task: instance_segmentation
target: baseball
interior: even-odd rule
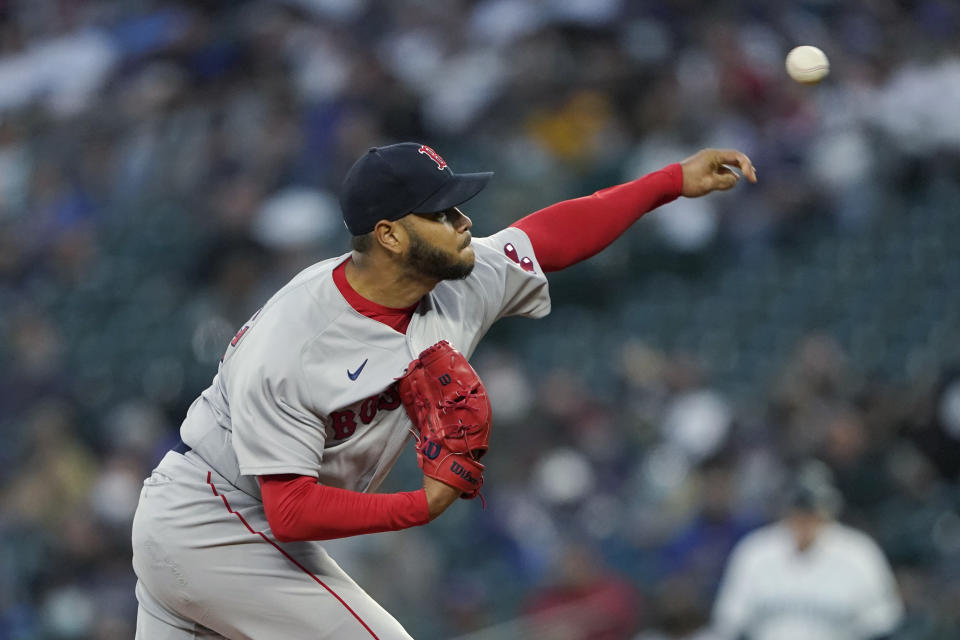
[[[822,50],[813,46],[806,45],[796,47],[788,53],[785,63],[786,69],[791,78],[800,84],[816,84],[829,73],[829,60]]]

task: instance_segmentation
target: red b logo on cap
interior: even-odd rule
[[[418,150],[419,153],[424,154],[431,158],[437,165],[439,170],[443,170],[448,166],[444,159],[430,147],[423,144]]]

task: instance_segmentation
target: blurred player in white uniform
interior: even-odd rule
[[[545,273],[565,268],[602,250],[646,212],[679,196],[695,197],[734,186],[740,177],[728,165],[736,166],[751,182],[757,179],[751,163],[741,152],[709,149],[636,180],[540,210],[488,238],[471,238],[471,221],[458,207],[484,188],[492,173],[455,174],[437,152],[422,143],[404,143],[369,149],[349,170],[340,196],[344,220],[352,235],[352,252],[317,263],[298,274],[241,327],[228,346],[212,384],[191,406],[180,430],[181,442],[165,457],[144,484],[132,531],[139,608],[136,637],[142,640],[199,638],[312,639],[409,639],[403,627],[339,568],[317,541],[424,525],[450,506],[462,492],[427,476],[419,490],[388,494],[374,493],[410,438],[409,421],[396,392],[395,380],[421,351],[444,339],[468,358],[493,322],[510,314],[541,318],[551,310]]]
[[[732,551],[714,609],[714,626],[720,638],[758,640],[878,640],[892,637],[903,615],[903,607],[891,568],[881,550],[869,536],[834,520],[843,499],[831,483],[829,468],[813,460],[801,468],[789,492],[787,513],[780,521],[757,530],[743,539]]]

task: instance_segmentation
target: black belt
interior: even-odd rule
[[[181,438],[171,450],[178,453],[182,454],[186,454],[188,452],[192,450],[190,446],[184,443]]]

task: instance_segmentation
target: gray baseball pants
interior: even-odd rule
[[[367,640],[412,640],[403,627],[365,592],[335,562],[318,542],[279,543],[273,538],[260,501],[231,485],[192,451],[183,454],[170,451],[144,483],[132,530],[133,566],[138,578],[136,593],[139,602],[136,640],[172,640],[226,638],[232,640],[308,639]]]

